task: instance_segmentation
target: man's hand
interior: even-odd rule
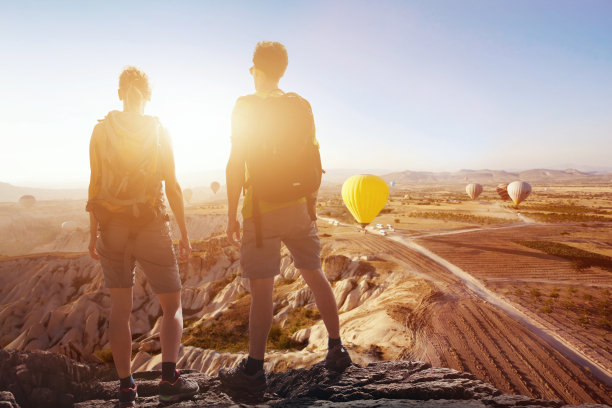
[[[92,235],[89,242],[88,249],[90,257],[96,260],[99,260],[99,256],[96,249],[97,238],[97,234],[96,236]]]
[[[228,223],[227,229],[226,231],[229,243],[235,247],[239,247],[240,239],[241,239],[240,232],[240,222],[235,219],[229,218]]]
[[[188,238],[182,238],[179,242],[179,254],[178,259],[180,263],[184,263],[187,262],[191,253],[192,249]]]

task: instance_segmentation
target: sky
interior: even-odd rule
[[[87,186],[89,175],[88,145],[93,126],[111,110],[123,107],[117,96],[118,76],[125,65],[139,65],[150,77],[154,91],[145,113],[158,116],[171,133],[178,176],[194,182],[224,168],[230,151],[230,115],[237,97],[254,91],[249,70],[256,41],[268,40],[284,42],[289,52],[289,65],[280,87],[300,94],[312,103],[324,168],[441,171],[456,171],[460,169],[597,168],[612,168],[612,2],[608,0],[416,1],[147,1],[139,2],[0,1],[0,138],[0,182],[37,187]]]

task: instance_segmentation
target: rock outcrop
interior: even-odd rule
[[[423,362],[405,361],[374,362],[364,367],[353,365],[342,373],[329,372],[321,362],[308,368],[268,374],[268,392],[257,401],[223,388],[218,379],[193,370],[183,370],[182,375],[198,382],[201,392],[192,400],[169,405],[173,407],[230,407],[235,405],[265,407],[461,407],[568,407],[561,402],[533,399],[522,396],[504,394],[492,386],[477,379],[473,375],[446,368],[435,368]],[[117,381],[112,370],[107,367],[76,362],[62,355],[42,351],[26,352],[0,350],[0,407],[17,407],[30,408],[47,407],[110,408],[116,404]],[[159,370],[135,373],[139,393],[138,407],[157,407],[159,403],[156,395],[160,374]],[[601,405],[587,404],[582,407],[605,407]]]

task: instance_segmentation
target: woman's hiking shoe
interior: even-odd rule
[[[135,384],[134,387],[130,387],[126,388],[119,387],[118,396],[118,401],[117,408],[124,408],[135,407],[135,400],[137,396],[137,388]]]
[[[339,372],[343,371],[353,363],[348,352],[345,346],[340,344],[329,349],[325,359],[325,365],[328,370]]]
[[[177,377],[174,382],[164,381],[162,380],[159,385],[159,392],[158,397],[160,401],[165,403],[172,402],[177,402],[181,400],[192,398],[199,390],[199,386],[195,381],[186,379],[179,375],[178,370],[176,374]]]
[[[251,375],[246,373],[246,365],[247,359],[243,359],[236,367],[230,368],[223,368],[219,370],[219,378],[224,387],[233,392],[241,392],[251,394],[261,394],[265,391],[267,386],[265,372],[263,369]]]

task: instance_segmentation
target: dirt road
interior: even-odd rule
[[[601,382],[588,371],[573,362],[508,314],[480,298],[460,279],[438,263],[415,250],[381,236],[355,233],[342,236],[353,244],[379,256],[392,259],[417,274],[426,278],[436,285],[438,292],[424,301],[418,308],[405,316],[403,323],[408,331],[417,332],[413,346],[407,357],[423,359],[435,364],[470,372],[506,392],[529,395],[536,398],[559,399],[575,404],[587,402],[612,403],[612,388]]]

